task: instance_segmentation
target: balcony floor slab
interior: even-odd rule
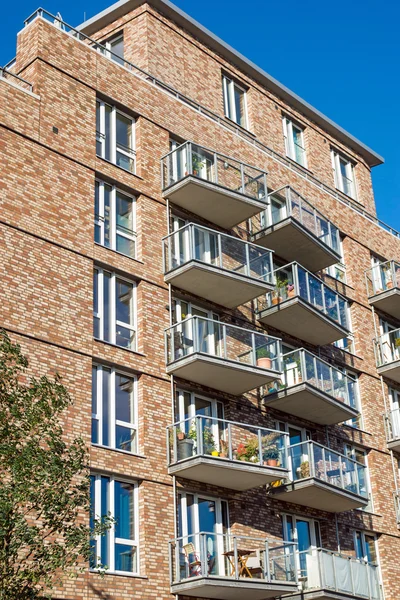
[[[292,595],[287,596],[287,600],[366,600],[366,596],[355,595],[328,589],[315,589],[313,590],[305,590],[302,592],[298,592]]]
[[[277,371],[269,370],[242,363],[226,360],[221,357],[198,353],[194,353],[179,359],[167,366],[167,373],[176,375],[178,377],[233,395],[240,395],[265,384],[275,379],[282,374]]]
[[[263,400],[266,406],[273,408],[300,418],[304,418],[315,423],[323,425],[331,425],[343,422],[358,416],[358,411],[322,391],[308,382],[303,382],[277,392],[266,395]]]
[[[258,320],[262,323],[289,334],[292,336],[308,342],[314,345],[326,345],[343,338],[348,335],[348,330],[325,315],[319,310],[309,304],[300,297],[296,296],[265,309],[258,313]]]
[[[391,316],[397,319],[400,319],[400,289],[394,288],[395,289],[390,289],[370,297],[369,298],[369,304]]]
[[[274,488],[271,493],[278,498],[284,501],[293,503],[328,512],[337,513],[367,506],[368,500],[363,497],[348,491],[339,488],[317,478],[311,477],[309,478],[294,482]]]
[[[337,263],[341,260],[340,255],[338,254],[304,227],[292,216],[276,224],[251,237],[253,242],[271,249],[275,251],[277,255],[289,262],[296,261],[311,271],[315,272]]]
[[[244,275],[226,270],[194,260],[165,274],[165,279],[166,283],[170,283],[174,286],[205,299],[228,308],[234,308],[247,302],[273,289],[273,285]]]
[[[265,203],[244,195],[238,192],[227,189],[205,180],[192,176],[188,176],[163,191],[163,197],[168,199],[173,203],[192,213],[197,215],[225,229],[230,229],[236,225],[243,222],[266,208]]]
[[[281,467],[276,467],[256,465],[249,462],[239,461],[232,461],[226,458],[203,456],[197,456],[181,461],[170,466],[168,470],[169,474],[204,483],[241,491],[247,490],[253,488],[287,477],[288,471]]]
[[[190,597],[223,600],[263,600],[270,598],[274,598],[289,593],[297,588],[297,584],[285,582],[265,582],[256,578],[237,580],[226,578],[210,576],[211,577],[196,577],[186,581],[171,585],[171,594],[179,594]]]
[[[387,442],[387,445],[389,449],[400,453],[400,439],[394,439]]]
[[[400,359],[387,364],[377,367],[377,372],[384,377],[386,377],[400,384]]]

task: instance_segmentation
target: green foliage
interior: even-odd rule
[[[22,354],[19,345],[13,344],[5,332],[0,331],[0,600],[33,600],[40,597],[50,597],[50,590],[66,576],[75,576],[86,567],[91,556],[90,539],[95,535],[102,535],[111,524],[111,520],[107,517],[100,522],[95,520],[93,531],[89,529],[90,496],[89,489],[88,453],[83,440],[79,437],[66,445],[60,420],[61,413],[71,405],[71,399],[59,376],[52,380],[46,377],[28,379],[27,372],[28,361]]]

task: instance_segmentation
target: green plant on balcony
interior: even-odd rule
[[[266,346],[262,346],[256,349],[256,360],[257,366],[268,369],[271,369],[272,363],[271,359],[273,358],[273,354]]]
[[[302,479],[310,477],[310,468],[309,461],[303,461],[300,466],[299,469],[300,478]]]
[[[280,452],[278,448],[275,444],[273,444],[263,450],[263,458],[264,464],[266,464],[269,466],[278,466],[278,460],[280,456]]]
[[[202,427],[203,452],[203,454],[212,454],[217,453],[216,446],[213,433],[210,426],[206,425]],[[191,425],[188,435],[189,438],[196,442],[197,442],[197,430],[196,421],[194,420]]]
[[[271,296],[272,304],[275,305],[283,301],[284,297],[287,297],[287,291],[288,279],[282,279],[278,276],[276,280],[275,289],[272,293]]]
[[[239,460],[249,462],[258,462],[259,445],[257,436],[246,442],[246,444],[240,443],[239,444],[236,451],[236,458]]]
[[[193,175],[198,176],[200,173],[201,169],[205,166],[205,162],[204,161],[199,155],[194,153],[193,155],[192,153],[192,171]]]
[[[395,347],[398,348],[400,347],[400,337],[396,337],[398,338],[395,338],[394,343]]]

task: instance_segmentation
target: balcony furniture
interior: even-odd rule
[[[365,272],[369,304],[395,318],[400,320],[400,263],[393,260],[378,264]]]
[[[265,209],[265,199],[267,187],[265,171],[191,142],[186,142],[170,152],[161,159],[163,197],[168,198],[171,202],[200,217],[225,229],[230,229]]]
[[[339,230],[305,199],[289,186],[286,186],[268,195],[266,209],[251,219],[252,241],[275,251],[278,256],[289,262],[296,260],[312,272],[318,271],[341,261]]]
[[[255,552],[254,550],[243,549],[237,548],[236,551],[237,559],[238,563],[235,563],[235,551],[233,550],[227,551],[221,554],[226,557],[227,557],[232,568],[230,576],[235,576],[237,570],[239,576],[252,577],[252,575],[247,564],[251,554]]]
[[[183,549],[185,554],[186,559],[188,563],[190,576],[197,576],[200,572],[201,566],[201,562],[196,551],[194,544],[191,542],[183,545]]]

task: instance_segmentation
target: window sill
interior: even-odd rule
[[[96,158],[101,160],[102,161],[119,169],[125,173],[127,173],[137,178],[142,181],[144,181],[144,179],[136,174],[137,173],[132,173],[132,172],[120,166],[115,163],[96,154]]]
[[[141,575],[127,572],[117,571],[103,570],[89,569],[89,573],[102,576],[104,575],[108,575],[126,577],[135,578],[144,580],[148,580],[148,577],[146,576]]]
[[[142,265],[144,265],[144,262],[139,260],[136,258],[131,257],[120,252],[119,251],[112,248],[110,248],[101,244],[101,243],[95,241],[94,244],[99,247],[111,252],[115,253],[120,256],[124,257],[128,259],[138,263]]]
[[[145,357],[146,355],[135,350],[133,350],[129,348],[123,347],[113,343],[94,337],[93,339],[97,342],[99,342],[108,346],[110,346],[139,356]]]
[[[110,451],[121,453],[126,455],[131,456],[136,458],[147,459],[147,457],[143,455],[136,453],[130,452],[122,449],[116,448],[115,448],[92,442],[91,445],[93,447],[103,449]]]

